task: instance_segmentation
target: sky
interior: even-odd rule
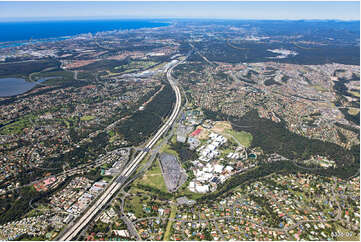
[[[311,2],[291,2],[287,1],[279,2],[273,2],[269,1],[265,2],[258,1],[254,2],[166,2],[88,2],[84,1],[78,2],[14,2],[0,1],[0,21],[13,21],[36,20],[59,19],[88,19],[127,18],[199,18],[222,19],[311,19],[327,19],[356,20],[360,20],[360,4],[358,1],[350,2],[337,2],[333,1]]]

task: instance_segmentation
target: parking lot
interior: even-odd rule
[[[177,157],[171,154],[166,153],[162,153],[160,156],[160,161],[163,175],[166,186],[168,191],[170,192],[174,192],[186,181],[187,177],[187,176],[183,169],[180,165],[177,159]]]

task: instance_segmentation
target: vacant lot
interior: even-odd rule
[[[232,129],[232,127],[230,123],[226,121],[217,121],[214,126],[211,130],[217,133],[222,133],[227,129]]]
[[[147,186],[155,188],[160,190],[163,192],[167,192],[167,189],[165,184],[164,181],[161,170],[160,165],[158,161],[156,161],[154,166],[144,174],[144,176],[138,182]]]

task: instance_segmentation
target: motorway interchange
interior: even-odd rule
[[[94,217],[107,203],[118,190],[123,186],[125,182],[136,169],[139,163],[143,160],[147,153],[157,142],[166,132],[172,125],[176,119],[179,113],[181,105],[181,96],[179,88],[173,80],[171,74],[172,70],[178,65],[182,63],[185,59],[179,62],[174,65],[169,67],[167,71],[167,78],[176,95],[176,103],[173,110],[171,115],[164,125],[160,128],[154,136],[147,144],[144,148],[126,168],[118,176],[107,188],[105,191],[89,209],[85,213],[81,215],[79,219],[73,223],[69,224],[62,235],[57,238],[62,241],[69,241],[75,238],[75,237]]]

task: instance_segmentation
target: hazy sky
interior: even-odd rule
[[[71,19],[80,18],[213,18],[236,19],[327,19],[360,20],[360,4],[358,1],[354,2],[0,2],[0,20],[23,20],[29,18],[44,18],[42,19],[57,18]]]

